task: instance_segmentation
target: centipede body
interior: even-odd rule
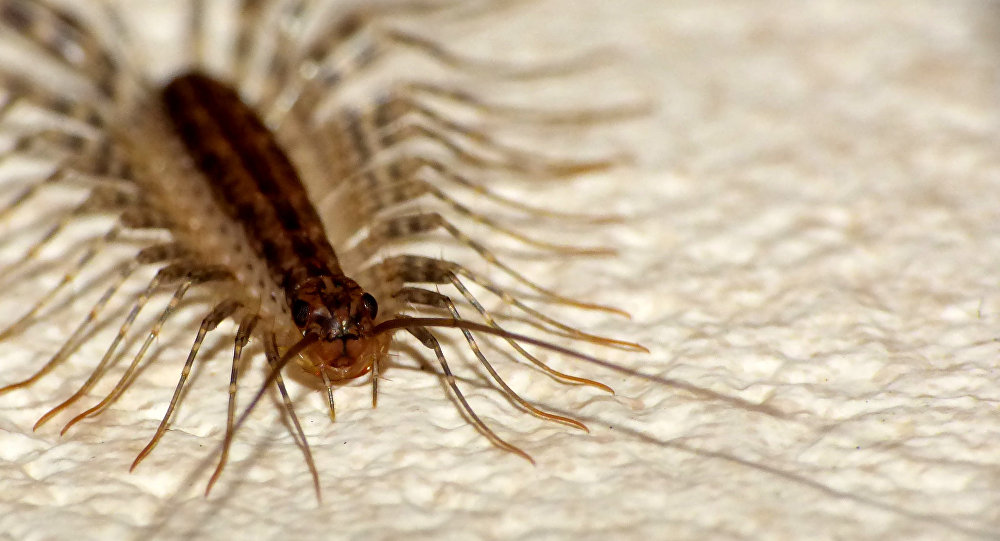
[[[67,286],[97,254],[126,237],[137,248],[97,282],[98,298],[63,346],[24,380],[3,383],[0,393],[19,391],[56,372],[90,336],[108,303],[125,294],[120,287],[140,271],[153,269],[144,287],[127,299],[125,316],[117,319],[118,333],[88,377],[38,421],[36,429],[72,410],[64,429],[104,411],[130,388],[155,340],[193,290],[204,294],[201,321],[167,412],[132,467],[137,467],[166,433],[204,339],[228,319],[235,325],[225,445],[209,486],[219,477],[238,424],[236,402],[243,349],[256,344],[272,368],[265,383],[277,386],[311,469],[312,458],[279,370],[292,359],[324,381],[334,413],[333,383],[369,376],[374,404],[391,331],[405,330],[436,358],[462,413],[496,446],[528,458],[527,454],[494,432],[466,401],[452,374],[435,327],[458,326],[491,385],[524,414],[581,428],[580,421],[540,409],[514,391],[486,358],[475,339],[497,334],[521,361],[563,383],[610,389],[591,379],[556,370],[527,349],[530,341],[501,327],[510,315],[484,305],[470,285],[549,334],[611,347],[642,350],[637,344],[587,333],[535,309],[522,290],[552,304],[612,312],[617,309],[568,298],[528,278],[455,222],[457,218],[545,253],[594,255],[602,248],[565,246],[528,236],[451,198],[448,188],[470,190],[524,215],[559,215],[558,211],[529,208],[502,197],[486,181],[499,173],[527,177],[567,177],[616,165],[614,157],[552,159],[509,145],[428,105],[438,99],[480,115],[506,120],[526,112],[492,105],[453,85],[420,81],[396,82],[360,104],[333,107],[329,116],[316,114],[343,79],[372,70],[380,57],[408,47],[455,71],[476,72],[482,67],[417,34],[379,27],[383,6],[349,10],[330,20],[315,37],[300,44],[290,30],[309,17],[312,2],[242,2],[229,73],[203,76],[201,60],[208,45],[201,3],[192,3],[191,63],[168,83],[147,78],[137,60],[106,44],[107,39],[66,8],[24,0],[0,1],[0,24],[27,47],[88,83],[89,99],[63,94],[22,70],[3,74],[9,92],[3,110],[31,107],[45,109],[82,129],[28,128],[16,134],[10,154],[55,161],[48,174],[29,179],[3,210],[6,215],[24,211],[38,192],[76,181],[91,194],[65,214],[12,265],[29,265],[74,219],[96,214],[114,217],[112,225],[73,251],[61,279],[3,333],[25,333],[60,295],[74,296]],[[465,264],[390,248],[434,234],[465,249],[505,281]],[[103,378],[119,380],[88,409],[80,409]],[[168,299],[148,322],[135,323],[156,295]],[[570,123],[589,124],[597,114],[569,111]],[[411,3],[405,9],[432,13],[448,6]],[[514,67],[503,77],[534,77],[538,74]],[[413,142],[437,146],[436,154],[410,149]],[[241,84],[256,90],[244,106]],[[419,204],[427,198],[441,210],[423,210]],[[140,344],[136,352],[124,350],[130,340]],[[248,403],[256,405],[267,385]],[[479,314],[467,321],[462,312]]]

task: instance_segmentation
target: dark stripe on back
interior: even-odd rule
[[[241,101],[237,93],[229,87],[202,74],[192,73],[178,77],[163,89],[162,99],[176,130],[203,173],[207,176],[217,202],[231,217],[242,224],[254,249],[266,262],[276,283],[300,280],[306,277],[288,274],[324,275],[341,273],[335,253],[326,238],[323,226],[293,165],[256,114]]]

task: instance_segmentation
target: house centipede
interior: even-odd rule
[[[518,291],[464,265],[443,259],[407,253],[382,255],[388,247],[422,235],[442,234],[543,302],[619,314],[619,309],[568,298],[532,281],[454,223],[444,212],[415,210],[409,203],[429,198],[452,214],[540,251],[569,255],[602,255],[606,249],[561,245],[535,239],[459,203],[444,186],[463,188],[504,207],[528,215],[580,220],[581,216],[526,205],[492,190],[482,180],[497,172],[528,177],[570,177],[615,166],[620,159],[558,160],[502,143],[487,132],[452,119],[427,104],[438,100],[500,120],[586,125],[632,114],[631,110],[580,110],[554,114],[492,104],[457,86],[421,81],[397,82],[361,106],[337,107],[328,117],[316,114],[344,80],[375,70],[384,58],[406,48],[453,71],[511,79],[543,77],[573,66],[496,66],[466,58],[427,38],[380,24],[398,10],[427,14],[455,8],[452,2],[414,2],[357,7],[323,23],[314,38],[300,42],[293,29],[312,15],[316,2],[240,0],[229,73],[214,73],[204,60],[209,44],[204,3],[191,2],[190,62],[163,83],[144,73],[142,58],[127,55],[132,37],[110,4],[104,12],[113,27],[122,29],[117,45],[73,11],[47,1],[0,0],[0,28],[42,59],[85,83],[87,98],[67,92],[26,70],[4,69],[0,75],[7,96],[0,108],[0,119],[22,107],[40,109],[73,126],[20,126],[6,155],[49,160],[51,169],[32,179],[0,209],[3,219],[27,207],[40,192],[68,184],[83,184],[89,196],[57,218],[3,274],[27,265],[75,221],[95,214],[117,217],[110,228],[83,243],[58,281],[1,333],[1,340],[27,331],[67,288],[81,271],[108,246],[128,240],[139,248],[103,278],[101,295],[62,346],[25,380],[3,383],[0,394],[28,387],[56,370],[87,341],[109,303],[142,268],[155,271],[143,289],[128,300],[129,308],[106,352],[77,390],[38,419],[35,430],[81,401],[124,355],[123,345],[151,298],[165,291],[170,301],[137,336],[145,337],[112,389],[94,405],[70,418],[61,431],[103,412],[129,388],[157,336],[192,290],[213,291],[161,422],[131,466],[134,470],[166,433],[204,340],[226,319],[235,322],[225,435],[206,495],[222,473],[235,433],[268,388],[278,389],[319,495],[319,477],[281,374],[292,362],[322,382],[333,419],[335,385],[368,376],[375,407],[379,381],[393,337],[403,330],[432,353],[462,414],[495,446],[532,462],[528,454],[495,433],[465,400],[434,329],[457,328],[498,391],[526,414],[586,431],[583,422],[539,408],[513,390],[479,348],[476,335],[501,338],[521,361],[563,383],[612,390],[598,381],[554,369],[524,346],[533,346],[607,367],[600,359],[501,326],[511,315],[488,309],[467,285],[474,284],[543,332],[566,339],[642,352],[640,344],[586,333],[533,308]],[[269,368],[268,377],[241,414],[237,415],[238,368],[250,340],[261,343]],[[408,151],[413,141],[433,143],[439,155]],[[480,320],[465,319],[459,308],[473,309]]]

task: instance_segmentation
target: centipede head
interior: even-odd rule
[[[389,344],[388,336],[373,334],[378,308],[376,299],[351,280],[344,277],[336,280],[331,277],[326,276],[306,279],[289,294],[293,320],[304,336],[314,336],[317,340],[302,352],[300,362],[306,370],[318,376],[326,375],[332,381],[348,380],[366,374],[379,359],[384,356]]]

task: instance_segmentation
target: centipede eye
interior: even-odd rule
[[[292,308],[292,314],[294,321],[299,328],[304,327],[307,323],[310,312],[310,307],[308,303],[300,299],[293,301]]]
[[[361,302],[362,306],[372,320],[376,318],[378,311],[378,305],[376,300],[373,296],[368,293],[364,293],[361,298]]]

